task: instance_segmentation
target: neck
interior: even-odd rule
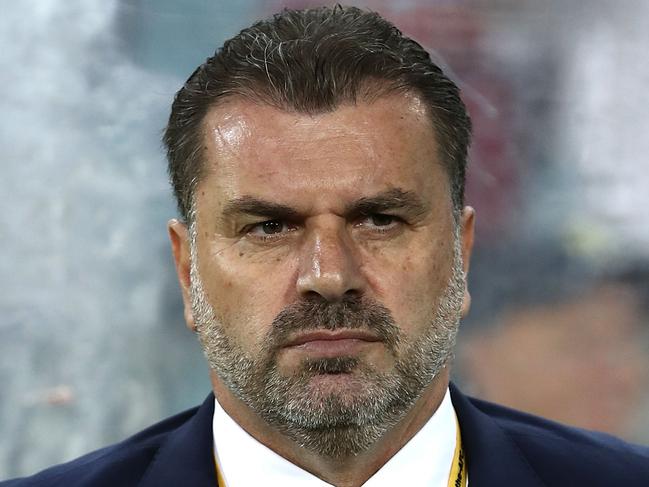
[[[353,487],[362,485],[408,442],[423,426],[437,410],[443,399],[447,388],[449,379],[448,369],[446,366],[423,392],[405,416],[368,449],[354,456],[333,459],[307,450],[269,425],[244,403],[233,395],[212,371],[211,377],[214,393],[221,406],[245,431],[266,446],[294,464],[333,485],[344,487]]]

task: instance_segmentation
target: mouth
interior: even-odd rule
[[[358,330],[338,330],[334,331],[324,330],[319,330],[300,334],[293,337],[284,345],[285,349],[293,350],[297,352],[307,354],[312,357],[329,358],[344,356],[351,356],[355,355],[367,347],[382,342],[380,338],[366,331]]]

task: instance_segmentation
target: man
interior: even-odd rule
[[[9,485],[155,486],[358,485],[499,486],[648,485],[649,451],[603,435],[576,430],[466,397],[449,384],[449,367],[460,318],[471,305],[466,280],[473,239],[474,211],[463,203],[464,175],[471,126],[456,86],[433,64],[425,51],[377,15],[350,7],[284,12],[241,32],[196,70],[176,96],[165,136],[171,177],[182,219],[170,221],[169,232],[189,327],[197,333],[210,366],[213,392],[201,407],[166,420],[121,443]]]

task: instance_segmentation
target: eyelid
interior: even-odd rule
[[[247,224],[241,228],[240,234],[255,241],[266,242],[287,237],[288,234],[298,230],[299,224],[285,218],[276,218],[270,217]],[[400,215],[392,213],[388,210],[381,211],[364,211],[348,218],[352,226],[376,234],[388,233],[397,231],[408,223],[407,219]],[[261,228],[263,224],[270,222],[277,222],[282,224],[283,228],[279,233],[264,234]],[[391,218],[393,221],[386,225],[375,225],[366,221],[377,216]]]
[[[288,220],[280,218],[269,218],[248,224],[243,227],[240,233],[252,239],[263,241],[267,241],[285,237],[287,234],[296,230],[296,225]],[[282,224],[286,229],[278,233],[266,234],[262,232],[256,233],[252,232],[256,229],[261,229],[262,225],[270,222],[276,222]]]
[[[358,220],[367,218],[375,216],[382,216],[389,217],[400,220],[405,220],[405,217],[400,214],[395,210],[385,209],[381,209],[374,211],[372,210],[368,211],[364,211],[357,213],[354,217],[354,219]]]
[[[378,233],[385,233],[393,231],[399,228],[404,224],[407,223],[403,217],[389,213],[377,212],[373,212],[367,215],[363,215],[357,218],[356,222],[354,226],[359,227],[364,227],[373,232]],[[390,224],[386,225],[371,225],[371,229],[369,225],[364,225],[362,222],[375,216],[379,216],[391,218],[393,220]]]

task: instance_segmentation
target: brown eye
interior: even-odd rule
[[[380,214],[375,214],[371,216],[371,221],[373,225],[378,226],[387,226],[393,223],[395,219],[394,217],[390,215]]]
[[[249,226],[246,231],[247,235],[253,238],[264,240],[280,238],[297,229],[296,227],[282,220],[266,220]]]
[[[261,228],[264,234],[269,235],[279,233],[283,230],[284,226],[282,222],[275,220],[272,220],[261,223]]]
[[[383,213],[373,213],[362,217],[362,220],[356,222],[356,226],[371,234],[378,235],[384,235],[392,234],[403,227],[405,223],[403,219],[397,216]]]

